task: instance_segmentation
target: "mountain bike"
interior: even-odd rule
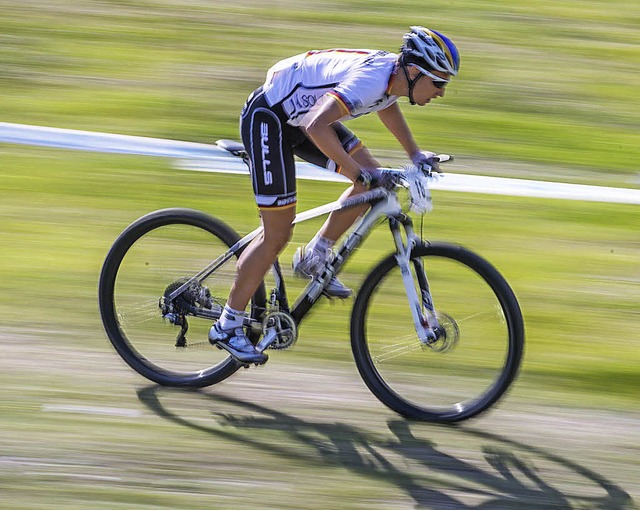
[[[386,406],[407,418],[440,422],[454,422],[473,417],[491,407],[505,393],[517,375],[524,348],[524,324],[517,298],[504,277],[486,260],[466,248],[454,244],[424,240],[414,231],[411,210],[423,215],[431,209],[429,182],[435,175],[430,169],[389,170],[392,184],[302,212],[295,217],[296,224],[331,212],[370,203],[369,211],[358,220],[319,273],[304,289],[291,306],[279,260],[272,266],[273,287],[268,294],[264,281],[252,297],[244,326],[258,350],[290,348],[297,341],[300,323],[323,297],[324,288],[368,237],[373,228],[386,222],[391,232],[391,252],[371,269],[357,292],[351,315],[350,335],[352,352],[359,373],[371,392]],[[224,380],[246,365],[210,345],[206,336],[212,323],[219,318],[235,275],[235,260],[253,239],[262,233],[261,227],[242,237],[222,221],[199,211],[187,209],[164,209],[145,215],[128,226],[112,245],[102,268],[99,285],[99,304],[105,331],[119,355],[139,374],[163,386],[204,387]],[[236,156],[247,158],[242,144],[223,140],[219,145]],[[437,157],[441,163],[451,158],[445,155]]]

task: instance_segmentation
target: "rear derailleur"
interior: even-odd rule
[[[202,285],[199,281],[187,278],[182,278],[168,285],[159,301],[159,306],[163,318],[175,325],[182,327],[176,339],[175,347],[186,347],[187,343],[186,334],[189,328],[187,315],[203,317],[213,320],[217,318],[214,313],[213,309],[215,304],[208,288]],[[171,296],[174,292],[186,285],[183,291],[172,299]]]

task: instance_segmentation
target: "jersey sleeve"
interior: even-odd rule
[[[352,73],[344,80],[328,93],[339,101],[345,112],[345,115],[349,115],[378,103],[385,95],[388,85],[388,73],[381,73],[379,69],[366,67],[357,70]]]

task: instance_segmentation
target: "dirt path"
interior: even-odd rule
[[[195,392],[153,386],[127,368],[109,348],[61,347],[61,335],[27,334],[1,329],[0,342],[4,351],[0,404],[3,444],[0,456],[0,507],[11,501],[11,508],[89,508],[140,508],[147,504],[154,508],[245,508],[374,508],[491,509],[516,508],[633,509],[640,498],[640,415],[559,407],[525,402],[515,390],[499,408],[462,426],[448,427],[406,422],[379,404],[367,390],[350,363],[300,366],[289,361],[285,352],[275,355],[266,367],[243,371],[219,386]]]

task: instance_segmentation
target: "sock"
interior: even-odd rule
[[[335,245],[335,241],[328,239],[317,234],[308,244],[306,248],[307,251],[316,251],[320,253],[324,258],[327,251]]]
[[[247,316],[247,312],[243,311],[239,311],[231,308],[226,303],[225,305],[220,318],[218,322],[220,329],[225,330],[234,329],[243,325],[243,319]]]
[[[325,262],[331,255],[331,250],[336,241],[334,241],[316,234],[316,236],[309,242],[305,248],[306,270],[313,274],[318,273]]]

